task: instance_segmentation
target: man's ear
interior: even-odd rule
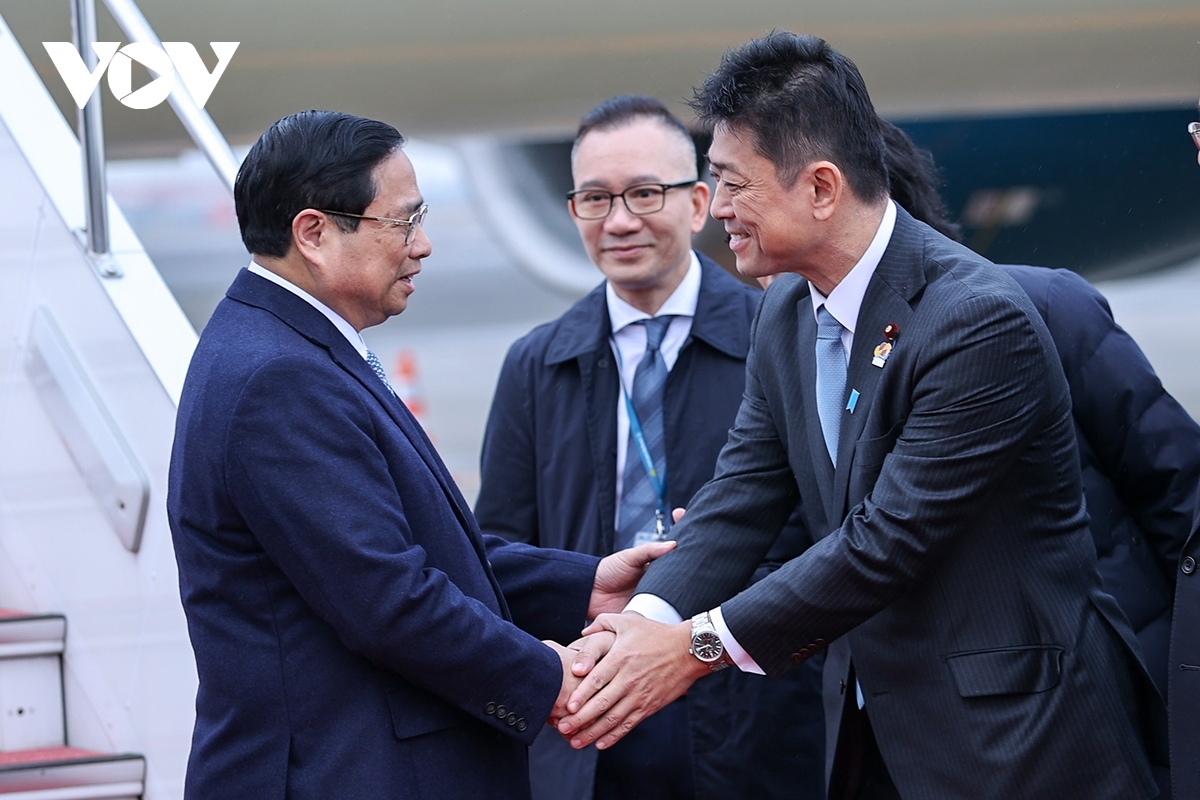
[[[302,257],[309,263],[318,264],[323,263],[322,252],[329,248],[330,226],[336,224],[326,215],[313,209],[303,209],[293,219],[291,225],[293,245]]]
[[[691,199],[693,210],[691,224],[691,233],[696,234],[701,232],[708,218],[708,208],[711,191],[707,184],[703,181],[698,181],[691,191]]]
[[[800,179],[806,182],[811,192],[813,213],[815,218],[823,221],[832,217],[837,208],[846,185],[844,175],[836,165],[827,161],[819,161],[809,164],[803,171]]]

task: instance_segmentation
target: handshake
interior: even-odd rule
[[[561,657],[564,676],[562,686],[548,722],[578,750],[594,743],[599,750],[609,748],[646,718],[687,692],[692,683],[712,670],[690,653],[691,623],[686,620],[677,624],[658,623],[633,612],[620,613],[648,564],[673,548],[674,541],[639,546],[606,557],[598,568],[589,614],[595,620],[582,632],[584,636],[566,647],[546,641]]]

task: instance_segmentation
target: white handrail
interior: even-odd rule
[[[93,261],[103,277],[121,277],[112,259],[106,258],[110,251],[105,164],[105,154],[100,94],[94,93],[79,111],[77,117],[84,170],[87,250],[97,258]],[[73,0],[71,7],[74,44],[86,64],[91,57],[91,43],[96,40],[95,8],[91,0]]]
[[[204,154],[227,189],[232,193],[239,166],[239,162],[208,113],[202,109],[182,86],[177,84],[168,97],[170,104],[183,125],[197,146]],[[104,0],[105,4],[122,30],[132,42],[145,42],[161,48],[161,41],[133,0]]]

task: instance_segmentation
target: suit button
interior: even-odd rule
[[[496,703],[490,701],[485,707],[485,713],[489,715],[494,715],[497,709]]]
[[[1181,571],[1186,575],[1190,575],[1194,573],[1196,568],[1196,560],[1191,556],[1186,556],[1182,561],[1180,567]]]
[[[798,652],[794,653],[790,656],[791,663],[798,664],[805,660],[805,657],[802,653]]]
[[[817,648],[822,648],[826,646],[827,642],[823,639],[817,638],[814,643]]]
[[[526,720],[522,718],[517,720],[515,728],[520,732],[524,732],[527,728],[527,724]]]
[[[508,712],[506,707],[502,705],[498,705],[495,710],[495,715],[500,719],[504,719]]]
[[[517,722],[517,714],[510,712],[505,719],[506,723],[510,726],[515,726]]]

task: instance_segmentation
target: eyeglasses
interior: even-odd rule
[[[587,220],[597,220],[606,218],[610,214],[615,198],[621,198],[629,212],[634,215],[643,216],[655,213],[663,209],[667,190],[695,185],[699,179],[693,179],[672,184],[649,183],[632,186],[619,193],[614,193],[598,189],[585,189],[569,192],[566,196],[576,217]]]
[[[421,226],[428,212],[428,205],[424,204],[407,219],[394,219],[376,216],[363,215],[323,209],[318,209],[323,213],[338,216],[378,221],[392,228],[406,226],[404,245],[410,244],[416,229]]]

